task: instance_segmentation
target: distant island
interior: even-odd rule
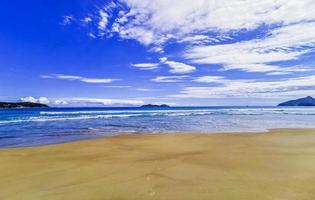
[[[47,105],[38,103],[26,102],[13,103],[11,102],[0,102],[0,109],[1,109],[5,108],[4,109],[21,108],[46,108],[50,106]]]
[[[145,104],[147,105],[142,105],[141,108],[168,108],[171,106],[164,104],[159,105],[151,104]]]
[[[278,106],[315,106],[315,99],[313,97],[309,96],[307,97],[294,100],[292,100],[285,102],[279,104]]]

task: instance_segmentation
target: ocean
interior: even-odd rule
[[[72,141],[127,134],[147,134],[166,133],[189,132],[208,133],[233,132],[263,132],[273,128],[315,128],[315,107],[183,107],[161,108],[138,108],[128,107],[126,108],[51,108],[29,109],[4,109],[0,110],[0,148],[16,147],[35,146],[67,142]]]

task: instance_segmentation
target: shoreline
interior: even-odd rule
[[[28,146],[22,146],[2,147],[0,145],[0,151],[3,150],[25,149],[33,148],[37,148],[49,146],[53,146],[62,145],[80,142],[99,140],[103,140],[120,137],[124,137],[151,136],[175,135],[237,135],[258,134],[268,134],[277,131],[286,131],[313,130],[315,131],[315,128],[273,128],[271,129],[267,129],[259,131],[231,131],[227,132],[223,131],[222,132],[218,131],[210,132],[183,132],[185,131],[179,132],[168,132],[146,133],[125,133],[108,136],[103,136],[88,138],[80,139],[76,139],[68,141],[61,142],[55,143],[38,145]]]
[[[89,139],[110,137],[119,134],[138,133],[142,134],[168,132],[171,134],[184,132],[189,133],[216,133],[233,132],[237,133],[248,132],[264,132],[268,129],[279,128],[315,128],[314,124],[315,118],[315,110],[308,108],[282,108],[264,107],[210,107],[202,108],[188,107],[185,109],[172,108],[168,110],[156,109],[123,108],[121,111],[116,108],[63,108],[58,109],[52,108],[48,109],[31,109],[25,112],[9,111],[2,112],[0,118],[0,148],[13,148],[35,146],[44,146],[50,144],[64,143]]]
[[[315,199],[315,129],[272,129],[267,132],[249,133],[222,133],[200,134],[196,133],[129,135],[121,135],[110,137],[33,147],[0,149],[0,199],[91,199],[193,199],[214,199],[218,200],[233,199],[239,200],[250,199],[262,200],[285,199],[297,199],[302,200]]]

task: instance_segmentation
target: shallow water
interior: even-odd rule
[[[175,108],[158,109],[138,108],[54,108],[32,109],[20,109],[0,110],[0,147],[8,147],[31,146],[59,143],[70,141],[101,137],[111,136],[119,134],[132,134],[170,132],[200,132],[204,133],[215,132],[237,132],[244,131],[248,132],[263,131],[273,128],[315,128],[315,107],[204,107],[177,107]]]

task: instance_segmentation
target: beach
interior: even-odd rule
[[[0,6],[0,200],[315,200],[315,0],[145,0],[45,0],[21,1],[1,1]]]
[[[244,200],[289,200],[293,199],[302,200],[308,200],[315,199],[315,129],[274,129],[267,133],[256,133],[184,134],[126,135],[100,139],[94,139],[47,146],[0,149],[0,199],[20,200],[37,199],[133,199],[137,200],[146,199],[204,199],[225,200],[229,199]]]

